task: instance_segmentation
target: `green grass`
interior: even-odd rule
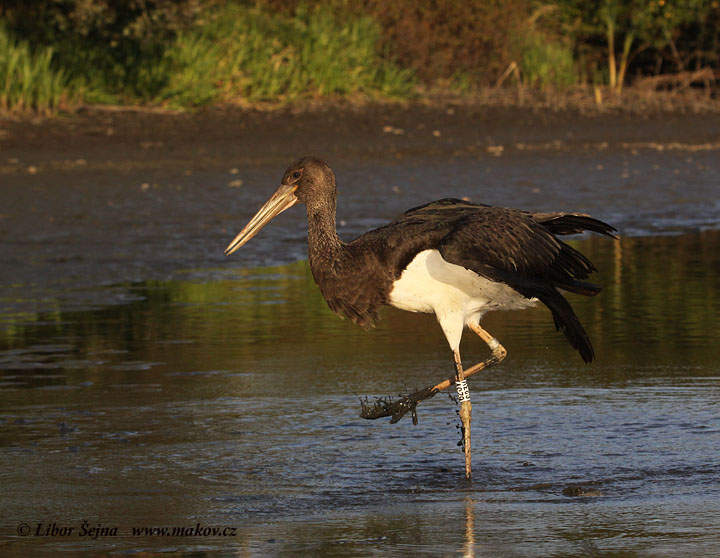
[[[0,110],[7,112],[31,111],[49,113],[73,102],[100,103],[146,103],[176,107],[193,107],[217,103],[285,102],[302,98],[366,96],[371,97],[408,97],[414,89],[413,72],[393,64],[379,51],[381,29],[370,17],[346,16],[342,18],[327,10],[300,8],[294,14],[274,13],[260,7],[229,3],[207,14],[201,25],[182,31],[166,43],[129,41],[118,44],[59,36],[54,48],[39,48],[32,52],[27,43],[16,40],[0,26]]]
[[[78,96],[70,85],[68,76],[64,70],[53,67],[53,49],[48,47],[32,50],[27,43],[15,40],[1,24],[0,27],[0,112],[13,113],[28,111],[49,114],[70,103]]]
[[[532,30],[524,39],[521,49],[520,72],[524,86],[541,90],[551,88],[562,89],[579,82],[579,80],[571,47],[557,40],[553,40],[547,37],[542,33]]]
[[[340,20],[329,11],[299,9],[294,16],[272,14],[257,7],[227,5],[203,27],[179,35],[174,43],[166,52],[163,64],[167,77],[167,84],[157,95],[156,100],[182,106],[205,104],[220,101],[280,101],[308,97],[347,96],[357,94],[388,97],[403,97],[409,95],[414,85],[412,72],[398,67],[382,57],[378,49],[381,29],[372,19],[363,17]]]

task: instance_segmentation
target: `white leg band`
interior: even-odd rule
[[[470,401],[470,393],[467,381],[465,379],[456,382],[456,388],[459,398],[460,402]]]

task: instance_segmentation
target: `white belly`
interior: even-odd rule
[[[426,250],[417,254],[393,286],[389,296],[390,304],[402,310],[435,314],[447,338],[452,350],[458,350],[463,327],[467,324],[477,324],[484,313],[494,309],[520,309],[532,306],[536,303],[537,299],[527,299],[506,285],[488,280],[467,269],[445,261],[437,250]]]

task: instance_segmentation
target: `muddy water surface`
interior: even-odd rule
[[[537,145],[474,153],[364,155],[354,162],[338,155],[339,231],[346,239],[388,220],[407,207],[450,194],[493,204],[538,209],[580,209],[618,225],[621,241],[583,238],[574,242],[602,269],[596,278],[606,289],[595,299],[572,298],[599,357],[587,367],[554,329],[546,309],[489,315],[484,325],[505,343],[510,355],[500,366],[472,380],[474,480],[470,486],[463,479],[456,403],[443,394],[418,406],[419,424],[361,420],[359,398],[407,393],[451,375],[452,359],[435,319],[386,309],[377,328],[368,333],[332,315],[316,290],[304,260],[304,215],[299,208],[286,214],[229,260],[221,250],[275,186],[287,162],[222,158],[214,163],[122,164],[119,169],[92,162],[40,172],[8,172],[2,177],[0,310],[0,472],[4,510],[0,526],[2,556],[126,554],[280,556],[716,556],[720,545],[720,232],[718,150],[708,147]],[[466,334],[463,349],[467,363],[484,357],[486,348]]]

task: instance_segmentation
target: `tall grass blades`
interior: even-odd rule
[[[380,33],[379,25],[366,16],[339,21],[331,12],[299,8],[293,16],[267,12],[261,8],[230,4],[215,13],[210,22],[197,29],[180,34],[172,47],[166,51],[164,63],[167,74],[167,85],[156,98],[169,104],[196,105],[220,101],[281,101],[302,97],[362,94],[389,96],[407,96],[414,86],[412,71],[401,69],[381,56],[378,48]]]
[[[65,72],[52,68],[53,49],[49,47],[40,48],[33,52],[27,43],[16,41],[4,27],[0,26],[0,112],[15,113],[30,111],[49,114],[70,103],[78,96],[70,90]]]
[[[525,38],[521,48],[520,72],[524,86],[543,90],[550,88],[562,89],[579,82],[579,78],[576,71],[572,48],[558,40],[554,40],[535,30],[531,30]]]

